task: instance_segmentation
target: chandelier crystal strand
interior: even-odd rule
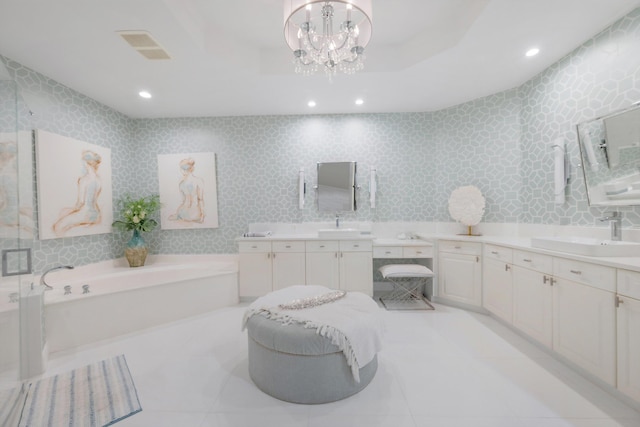
[[[295,72],[305,75],[315,74],[321,67],[331,77],[339,71],[346,74],[352,74],[364,68],[364,50],[371,37],[371,0],[340,0],[334,1],[302,0],[284,0],[285,39],[293,52],[293,60]]]

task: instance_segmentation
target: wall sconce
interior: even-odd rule
[[[304,180],[304,168],[300,168],[299,172],[298,181],[298,205],[299,209],[304,209],[306,190],[306,184]]]
[[[369,186],[370,200],[370,205],[372,209],[377,207],[376,206],[376,193],[377,189],[376,178],[376,168],[373,166],[371,166],[370,171],[370,182]]]

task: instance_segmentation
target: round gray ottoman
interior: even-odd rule
[[[284,324],[259,315],[252,315],[247,322],[249,374],[256,386],[269,395],[284,401],[305,404],[317,404],[331,402],[346,398],[364,389],[373,378],[377,370],[377,356],[359,371],[360,382],[355,381],[342,351],[326,338],[317,334],[315,329],[307,329],[299,323]]]

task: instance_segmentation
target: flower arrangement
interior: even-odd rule
[[[153,230],[159,223],[151,217],[160,209],[160,202],[159,195],[152,195],[134,200],[130,195],[126,195],[118,202],[120,214],[123,219],[114,221],[112,226],[121,230],[130,230],[147,232]]]
[[[478,224],[481,220],[485,209],[485,199],[482,195],[481,191],[475,186],[464,186],[458,188],[453,191],[450,197],[448,206],[449,212],[454,219],[468,227],[468,234],[471,235],[471,227]]]

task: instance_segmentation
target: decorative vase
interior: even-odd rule
[[[131,267],[135,267],[144,266],[148,251],[146,244],[139,231],[140,230],[134,230],[131,238],[127,244],[127,248],[125,250],[125,256],[130,266]]]

